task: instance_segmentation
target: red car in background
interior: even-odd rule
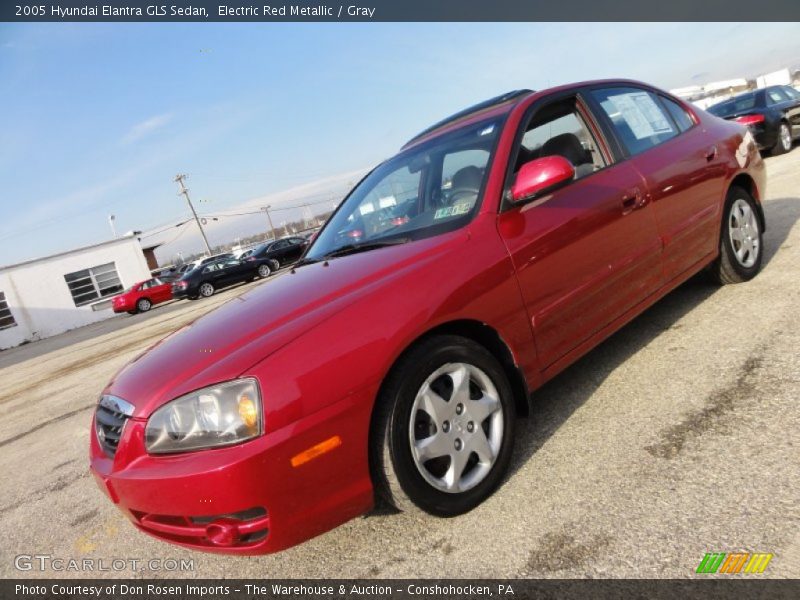
[[[112,306],[115,313],[127,312],[131,314],[148,311],[155,305],[173,299],[171,283],[165,283],[156,277],[148,280],[136,283],[123,293],[112,298]]]
[[[310,538],[371,509],[376,494],[398,509],[451,517],[473,509],[497,488],[509,467],[516,419],[527,412],[535,390],[688,278],[705,269],[720,283],[743,282],[759,272],[763,253],[765,168],[751,134],[740,124],[719,119],[653,87],[633,81],[605,80],[536,91],[515,91],[463,111],[421,133],[364,178],[347,196],[293,269],[223,305],[160,342],[118,372],[103,392],[94,415],[90,452],[91,468],[100,487],[141,531],[189,548],[244,554],[271,553]]]

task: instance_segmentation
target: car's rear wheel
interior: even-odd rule
[[[484,347],[466,338],[448,335],[431,337],[409,351],[396,365],[385,384],[377,405],[371,436],[371,461],[377,489],[387,502],[403,511],[419,509],[438,516],[453,516],[469,511],[486,499],[498,486],[508,468],[512,450],[515,414],[511,388],[500,364]]]
[[[214,285],[208,282],[205,282],[200,285],[198,289],[200,296],[207,298],[213,295],[215,291]]]
[[[150,310],[152,306],[150,299],[142,298],[137,301],[137,312],[146,312]]]
[[[792,139],[791,130],[788,124],[783,122],[779,125],[778,134],[778,139],[775,145],[772,149],[772,155],[778,155],[786,153],[790,151],[792,147]]]
[[[258,267],[258,273],[259,277],[264,278],[268,277],[271,273],[272,271],[269,265],[267,264],[263,264]]]
[[[270,261],[270,265],[272,270],[275,271],[279,270],[281,265],[279,260],[274,259]]]
[[[712,274],[717,281],[722,284],[738,283],[752,279],[759,272],[762,263],[763,239],[756,202],[746,190],[733,186],[728,193],[723,214],[719,257],[712,267]]]

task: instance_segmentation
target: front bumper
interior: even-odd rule
[[[198,550],[239,554],[265,554],[283,549],[311,538],[369,510],[373,501],[366,449],[370,404],[349,398],[302,419],[290,426],[236,446],[171,455],[153,456],[146,453],[144,446],[145,421],[131,418],[126,422],[116,454],[108,457],[92,433],[90,445],[91,470],[99,487],[126,515],[138,529],[160,539]],[[343,442],[336,449],[300,466],[292,466],[292,457],[337,434]]]

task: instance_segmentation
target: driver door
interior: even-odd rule
[[[587,340],[658,288],[661,281],[660,256],[661,245],[643,177],[627,162],[616,163],[606,144],[600,144],[587,109],[575,97],[540,107],[532,114],[516,156],[514,173],[527,161],[553,155],[566,157],[576,170],[573,181],[553,192],[519,205],[512,205],[499,215],[499,230],[513,261],[526,308],[532,324],[541,368],[545,369]]]

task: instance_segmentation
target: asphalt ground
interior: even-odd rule
[[[698,277],[683,285],[536,393],[533,415],[521,422],[510,475],[497,493],[470,514],[448,520],[376,511],[280,554],[257,557],[232,557],[193,552],[163,543],[137,531],[98,490],[87,469],[87,450],[91,413],[101,388],[120,366],[158,339],[253,285],[270,285],[270,279],[227,290],[208,300],[172,302],[143,315],[121,317],[0,353],[0,529],[0,577],[205,577],[692,577],[705,552],[767,552],[775,554],[762,577],[800,577],[800,408],[800,148],[785,156],[768,158],[768,189],[764,205],[767,221],[764,272],[747,284],[719,288]],[[84,572],[16,569],[18,555],[40,555],[64,559],[127,560],[190,559],[193,569],[175,573],[172,562],[161,563],[161,570]]]

